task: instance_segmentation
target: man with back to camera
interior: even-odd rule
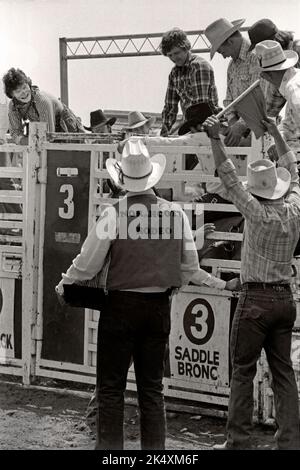
[[[252,448],[251,437],[253,406],[253,382],[256,372],[256,364],[263,348],[265,350],[272,377],[277,427],[275,437],[278,449],[300,449],[298,395],[297,386],[290,356],[291,350],[292,329],[296,318],[296,308],[290,286],[293,254],[298,240],[300,225],[300,188],[295,155],[289,148],[272,119],[261,121],[274,139],[279,157],[277,170],[274,163],[268,159],[258,160],[248,165],[248,180],[245,188],[239,180],[231,160],[227,157],[224,146],[219,136],[219,122],[216,117],[212,116],[206,120],[205,126],[210,137],[216,167],[220,178],[231,200],[245,217],[245,223],[241,262],[241,292],[231,328],[230,347],[232,370],[227,425],[227,439],[224,444],[214,446],[216,450]]]
[[[199,268],[197,252],[187,217],[179,205],[156,196],[153,189],[163,175],[166,162],[164,154],[157,154],[151,157],[141,139],[132,138],[124,143],[121,160],[110,158],[106,161],[106,167],[113,181],[128,193],[113,206],[105,206],[97,223],[89,233],[78,255],[57,286],[56,291],[60,296],[64,296],[64,285],[92,278],[106,266],[105,286],[107,294],[101,313],[98,328],[97,355],[97,395],[98,409],[96,449],[123,449],[124,443],[123,425],[124,413],[124,395],[129,365],[133,356],[140,413],[141,449],[165,449],[166,421],[162,383],[163,377],[165,352],[170,330],[170,292],[192,281],[198,283],[214,280],[214,287],[231,289],[234,284],[215,278]],[[158,238],[154,229],[158,226],[160,230]]]

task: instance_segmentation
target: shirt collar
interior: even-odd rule
[[[273,200],[266,199],[262,201],[258,201],[263,205],[273,205],[271,206],[278,205],[282,205],[284,201],[284,196],[281,196],[283,197]]]
[[[248,57],[251,52],[249,52],[250,43],[247,39],[243,37],[242,40],[241,46],[238,58],[238,60],[247,60]]]
[[[195,59],[197,56],[193,54],[192,55],[190,51],[187,58],[187,59],[184,65],[180,67],[178,66],[176,66],[176,68],[178,71],[182,71],[186,70]]]
[[[284,74],[279,88],[279,92],[285,97],[286,89],[289,82],[297,73],[297,71],[294,67],[290,67],[292,68],[287,69]]]
[[[131,197],[141,195],[153,195],[155,194],[152,188],[149,189],[144,191],[136,192],[131,192],[129,191],[126,195],[127,197]]]

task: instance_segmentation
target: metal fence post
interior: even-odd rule
[[[60,38],[59,40],[59,44],[60,66],[60,97],[62,102],[67,106],[68,106],[68,73],[67,50],[67,42],[66,38]]]
[[[41,146],[46,134],[46,123],[30,123],[29,144],[27,157],[24,162],[25,166],[25,174],[23,191],[24,197],[24,206],[23,260],[22,273],[23,277],[22,294],[22,347],[23,369],[23,384],[30,385],[31,377],[35,375],[35,368],[36,346],[35,335],[37,316],[38,255],[39,249],[40,189],[37,178],[40,161]]]

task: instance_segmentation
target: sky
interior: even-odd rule
[[[32,79],[33,83],[54,96],[60,96],[59,51],[59,37],[97,36],[164,32],[176,26],[184,30],[196,30],[205,29],[208,24],[222,16],[230,20],[242,18],[246,18],[245,26],[249,26],[259,19],[267,17],[273,20],[279,28],[294,31],[296,38],[300,38],[300,0],[288,0],[285,8],[281,0],[189,0],[0,0],[0,37],[1,43],[0,71],[1,77],[11,66],[22,68]],[[172,67],[171,61],[163,56],[148,57],[78,60],[69,61],[69,105],[77,115],[81,116],[84,123],[89,124],[89,114],[91,110],[100,109],[139,110],[160,113],[163,107],[168,75]],[[225,95],[227,61],[217,54],[212,61],[221,105]],[[209,60],[208,53],[202,56]]]

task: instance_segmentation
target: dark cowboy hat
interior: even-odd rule
[[[186,119],[184,123],[180,127],[177,134],[181,135],[185,134],[191,130],[191,127],[195,127],[199,124],[201,124],[210,116],[215,112],[212,107],[209,103],[206,102],[193,105],[186,109]]]
[[[248,33],[251,44],[248,51],[253,50],[257,43],[265,40],[274,39],[275,34],[278,32],[278,27],[269,19],[265,18],[260,20],[255,23],[249,28]]]
[[[90,114],[90,127],[88,127],[84,126],[85,129],[91,131],[93,127],[101,125],[108,125],[112,126],[116,121],[116,117],[107,118],[101,109],[97,109],[99,110],[93,111]]]

